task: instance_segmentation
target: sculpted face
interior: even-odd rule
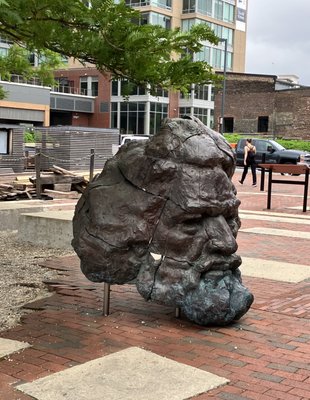
[[[77,205],[73,223],[74,229],[73,246],[80,258],[82,271],[92,281],[122,284],[135,279],[138,291],[146,299],[180,308],[188,318],[201,325],[215,324],[223,325],[241,317],[251,305],[253,297],[241,283],[239,267],[242,261],[237,254],[236,236],[240,225],[238,214],[239,201],[231,179],[235,168],[234,157],[230,147],[220,135],[206,127],[198,119],[174,119],[165,121],[159,133],[148,141],[133,142],[123,147],[115,157],[107,163],[99,177],[91,183]]]

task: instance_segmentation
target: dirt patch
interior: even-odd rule
[[[49,280],[54,278],[58,275],[56,271],[44,268],[39,265],[42,261],[55,257],[76,254],[72,251],[68,251],[59,249],[52,249],[19,242],[17,238],[17,232],[0,232],[0,331],[6,330],[18,325],[21,316],[29,311],[22,308],[24,304],[37,299],[51,295],[43,281]]]

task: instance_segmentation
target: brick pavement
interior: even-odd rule
[[[54,293],[51,297],[29,304],[28,308],[34,311],[26,315],[18,327],[1,333],[1,337],[29,342],[33,346],[0,361],[0,400],[30,400],[30,397],[14,390],[14,384],[33,380],[104,355],[133,346],[137,346],[169,358],[222,376],[230,380],[230,384],[193,398],[197,400],[211,399],[242,400],[250,399],[271,400],[305,400],[310,398],[310,282],[288,283],[256,278],[243,277],[244,284],[254,293],[255,301],[248,313],[239,321],[229,327],[201,327],[182,318],[177,320],[172,309],[144,301],[132,285],[112,286],[110,312],[108,318],[102,315],[103,288],[101,284],[94,284],[86,280],[80,272],[77,257],[64,257],[47,262],[46,265],[59,271],[59,280],[47,283]],[[240,255],[309,265],[309,245],[306,239],[239,233],[238,238]],[[296,186],[274,185],[279,194],[273,197],[271,212],[290,213],[297,216],[306,214],[286,207],[300,205],[303,197],[284,197],[281,193],[302,195],[302,188]],[[266,195],[259,193],[259,187],[251,188],[249,176],[244,185],[236,184],[241,202],[241,210],[253,210],[262,211],[266,206]],[[267,222],[259,220],[245,220],[242,226],[257,226],[308,231],[310,226]],[[236,182],[240,172],[233,177]]]

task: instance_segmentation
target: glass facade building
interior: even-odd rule
[[[137,9],[141,12],[141,23],[159,25],[168,29],[179,27],[183,31],[189,31],[194,24],[208,24],[218,37],[227,41],[226,50],[224,41],[220,41],[218,45],[213,45],[209,42],[203,43],[202,51],[193,55],[194,61],[207,61],[216,71],[224,71],[224,63],[226,58],[226,72],[244,72],[245,60],[246,20],[238,21],[238,14],[246,15],[247,5],[247,0],[127,0],[126,4]],[[212,85],[198,86],[192,85],[187,96],[180,95],[176,106],[174,101],[172,110],[171,101],[171,95],[167,94],[153,98],[146,93],[133,93],[124,101],[121,95],[121,88],[116,89],[116,83],[112,81],[111,114],[111,127],[120,129],[121,133],[155,134],[160,124],[160,119],[169,116],[177,116],[188,114],[198,117],[208,126],[215,129],[219,129],[219,121],[214,121],[214,93]]]

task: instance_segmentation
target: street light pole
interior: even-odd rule
[[[222,136],[224,133],[224,122],[225,106],[226,86],[226,82],[227,62],[227,40],[226,38],[222,38],[218,41],[223,42],[224,42],[225,47],[224,48],[224,59],[223,78],[224,76],[223,82],[221,108],[221,129],[220,129]]]

